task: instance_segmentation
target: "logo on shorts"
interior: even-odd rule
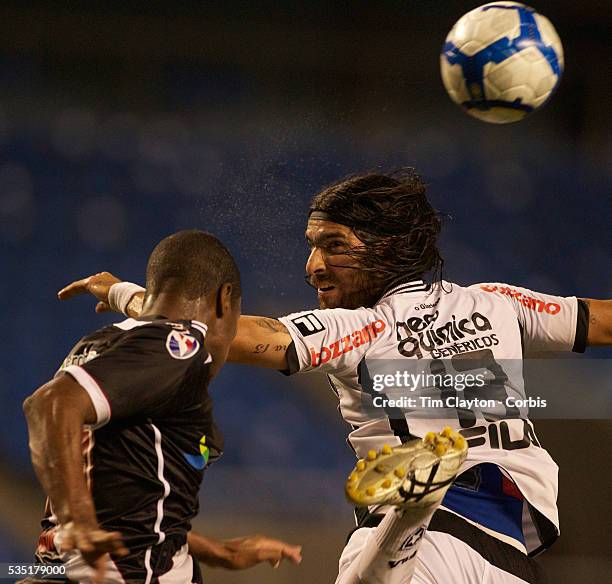
[[[307,313],[290,320],[297,328],[301,334],[304,337],[319,333],[326,329],[324,326],[314,313]]]
[[[199,342],[195,337],[188,333],[180,332],[176,330],[172,330],[168,335],[166,343],[166,347],[171,356],[176,359],[187,359],[194,355],[199,350]]]
[[[183,453],[183,455],[186,460],[191,466],[197,470],[201,470],[205,468],[205,467],[208,462],[210,453],[209,449],[206,445],[206,436],[204,435],[201,439],[199,443],[199,450],[200,454],[191,454]]]

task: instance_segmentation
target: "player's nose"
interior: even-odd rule
[[[325,271],[326,267],[321,250],[315,246],[311,251],[306,263],[306,267],[305,268],[308,275],[311,276]]]

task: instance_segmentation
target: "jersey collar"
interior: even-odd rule
[[[421,279],[403,283],[396,285],[390,289],[381,297],[379,301],[392,295],[419,292],[421,292],[429,290],[429,286],[426,282]]]

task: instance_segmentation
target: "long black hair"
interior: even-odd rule
[[[423,278],[428,274],[432,282],[439,283],[442,277],[443,259],[438,249],[437,242],[441,227],[441,221],[438,213],[427,200],[425,183],[413,168],[408,167],[386,174],[374,172],[354,175],[324,189],[313,198],[310,208],[310,216],[349,226],[364,244],[364,248],[354,248],[343,252],[357,261],[362,269],[375,273],[384,289],[388,289],[397,283]]]

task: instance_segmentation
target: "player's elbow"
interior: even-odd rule
[[[36,413],[40,407],[40,400],[37,391],[26,398],[23,403],[22,406],[26,419],[30,420]]]
[[[23,405],[23,411],[29,424],[39,418],[45,412],[51,412],[53,409],[53,401],[57,399],[57,394],[49,384],[46,384],[38,389],[31,395],[24,400]]]
[[[65,418],[75,418],[81,421],[81,414],[78,401],[61,381],[56,378],[50,381],[38,389],[23,402],[23,409],[28,425],[30,429],[43,425],[58,423]]]
[[[32,450],[35,443],[35,437],[39,435],[45,425],[43,422],[45,409],[48,408],[46,394],[44,386],[25,399],[23,403],[23,410],[25,417],[28,430],[30,449]]]
[[[35,409],[35,400],[33,395],[26,397],[22,405],[23,412],[27,420],[28,420],[32,417]]]

